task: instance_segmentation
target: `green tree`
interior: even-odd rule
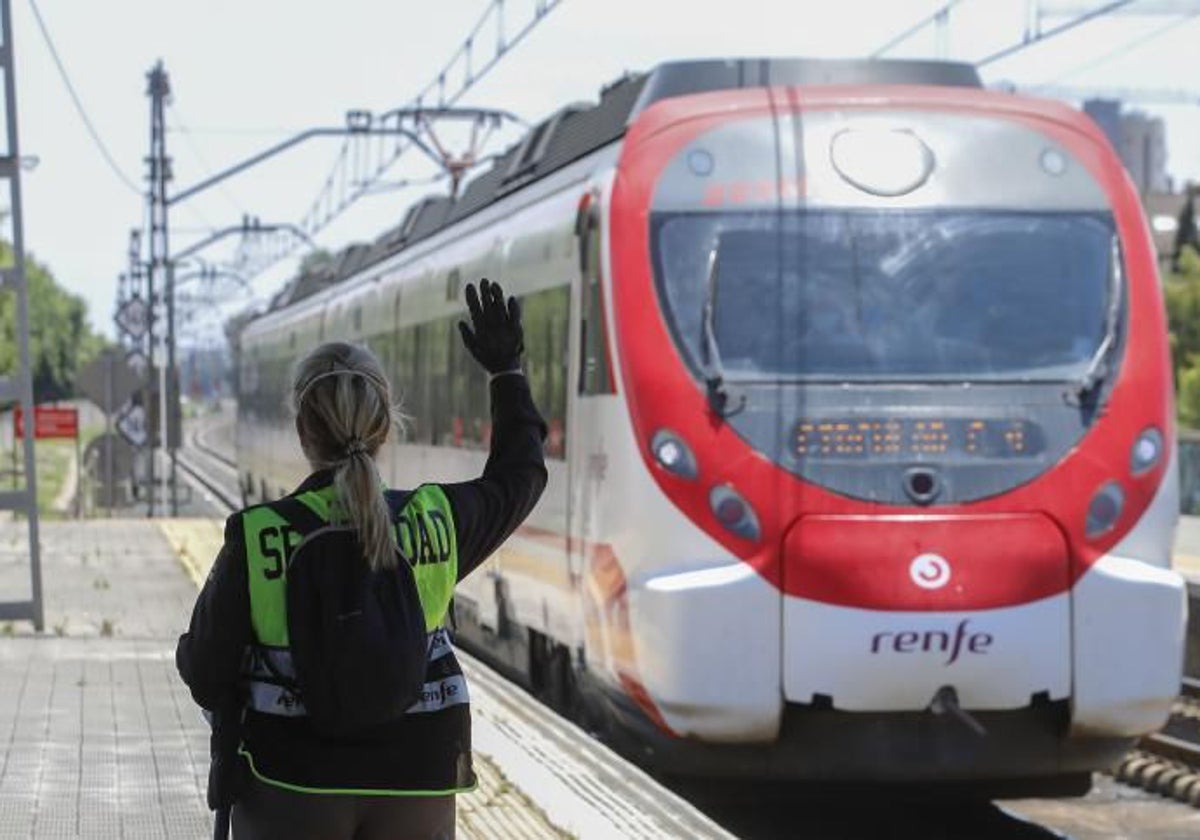
[[[1187,250],[1200,247],[1200,237],[1197,232],[1195,208],[1195,191],[1189,190],[1187,199],[1179,214],[1172,252],[1172,271],[1178,273],[1183,270],[1182,261]]]
[[[49,269],[27,255],[25,266],[29,305],[30,357],[35,402],[41,402],[73,396],[76,375],[105,345],[104,339],[91,330],[87,322],[87,308],[84,300],[59,286]],[[18,365],[15,295],[4,291],[0,296],[0,375],[12,374]],[[0,241],[0,264],[11,264],[13,260],[11,245]]]
[[[1192,246],[1183,246],[1177,261],[1178,270],[1168,275],[1165,281],[1164,289],[1168,319],[1169,337],[1177,396],[1179,420],[1184,427],[1200,428],[1200,256]]]

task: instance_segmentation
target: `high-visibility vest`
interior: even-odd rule
[[[306,715],[302,700],[295,693],[295,671],[289,646],[286,587],[289,558],[302,540],[302,532],[271,504],[246,509],[242,515],[248,570],[250,611],[254,641],[243,674],[248,681],[247,704],[254,711],[291,717]],[[412,565],[428,635],[427,660],[431,665],[450,651],[450,638],[443,628],[457,579],[458,560],[453,513],[444,491],[438,485],[423,485],[411,494],[393,526],[398,547]],[[458,667],[434,682],[426,682],[421,698],[408,713],[432,712],[468,701],[465,681]],[[333,484],[295,496],[324,523],[344,520]]]

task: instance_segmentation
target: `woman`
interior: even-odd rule
[[[286,500],[245,509],[227,519],[224,544],[196,604],[188,632],[178,641],[177,666],[198,705],[217,714],[209,797],[212,807],[234,801],[232,821],[236,839],[442,840],[454,837],[454,794],[474,787],[466,686],[443,625],[455,583],[485,560],[530,512],[547,482],[541,446],[546,431],[521,370],[523,339],[519,307],[512,297],[506,304],[500,285],[485,280],[465,291],[472,324],[459,323],[465,347],[489,373],[493,425],[489,456],[481,478],[458,484],[426,484],[408,494],[384,489],[374,460],[396,423],[389,385],[377,358],[365,347],[331,342],[315,349],[299,363],[291,389],[296,431],[313,473],[290,495],[329,521],[350,522],[373,570],[396,565],[396,543],[412,563],[429,632],[423,698],[397,719],[349,735],[332,737],[318,733],[291,692],[285,671],[291,663],[286,628],[286,561],[303,531],[282,514],[299,506]]]

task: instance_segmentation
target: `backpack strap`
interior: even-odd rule
[[[391,517],[395,519],[403,510],[415,492],[414,490],[406,490],[402,491],[394,490],[389,490],[385,495]]]
[[[273,511],[295,528],[302,536],[301,542],[314,532],[329,524],[295,495],[284,497],[270,504]],[[254,652],[254,659],[263,669],[272,681],[284,688],[296,697],[300,697],[301,693],[294,674],[282,673],[272,661],[272,652],[268,650],[259,650]],[[302,714],[301,708],[296,708],[293,713]],[[288,558],[288,566],[292,558]]]
[[[307,505],[296,496],[287,496],[270,505],[303,535],[307,535],[330,523],[325,521]]]

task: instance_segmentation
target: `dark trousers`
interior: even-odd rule
[[[455,840],[455,796],[375,796],[308,794],[289,791],[251,779],[244,786],[232,812],[233,840]]]

